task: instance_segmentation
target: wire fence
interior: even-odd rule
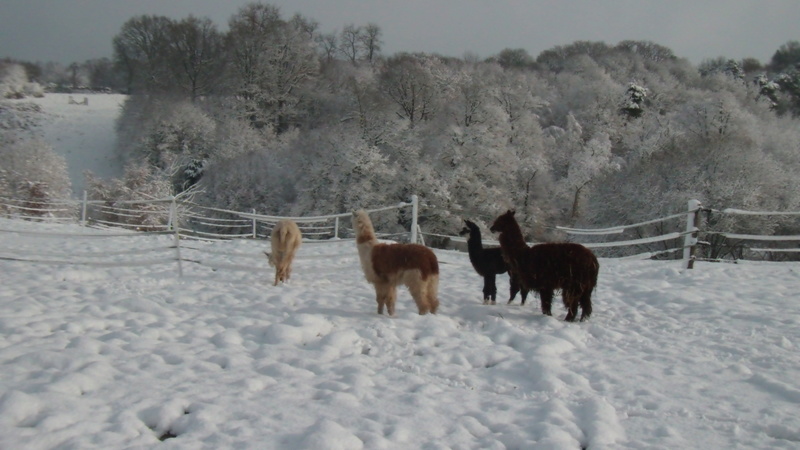
[[[800,230],[800,224],[789,219],[800,217],[800,212],[786,211],[753,211],[730,208],[719,210],[704,207],[698,200],[690,200],[685,211],[641,222],[601,228],[579,228],[556,226],[552,228],[563,236],[563,240],[580,243],[594,251],[598,256],[622,259],[681,259],[686,268],[692,268],[695,261],[734,262],[741,259],[774,261],[800,259],[800,236],[790,230]],[[770,218],[783,217],[783,229],[775,226],[775,221],[769,220],[763,223],[740,219],[741,215],[747,218],[760,217]],[[459,243],[466,243],[466,238],[430,233],[424,234]],[[484,238],[484,246],[498,246],[499,242]],[[737,232],[738,228],[756,230],[748,233]]]
[[[95,228],[120,228],[135,231],[162,231],[177,232],[181,238],[192,238],[210,240],[218,239],[223,240],[243,238],[268,238],[274,225],[280,220],[289,219],[297,223],[305,239],[323,240],[344,238],[352,235],[352,229],[348,228],[350,212],[328,215],[295,217],[259,214],[254,210],[246,212],[204,206],[178,198],[139,200],[88,200],[85,194],[83,200],[66,200],[48,201],[38,200],[34,202],[0,197],[0,215],[11,218],[56,223],[76,223]],[[409,209],[407,230],[379,233],[379,237],[416,242],[419,238],[417,222],[418,212],[418,198],[414,194],[409,201],[366,210],[371,213],[403,209]]]
[[[80,254],[28,254],[22,249],[2,248],[0,259],[67,264],[100,265],[148,265],[174,263],[181,274],[183,262],[202,264],[205,260],[197,254],[217,251],[201,245],[191,245],[191,241],[225,241],[235,239],[268,239],[274,225],[280,220],[291,219],[300,227],[304,241],[329,242],[353,238],[348,213],[317,216],[290,217],[260,214],[253,210],[245,212],[203,206],[177,198],[146,200],[88,200],[85,195],[83,200],[31,201],[0,198],[0,215],[10,218],[51,223],[77,223],[84,226],[84,233],[70,233],[5,230],[46,238],[92,239],[111,238],[132,242],[138,236],[162,235],[163,245],[140,247],[136,245],[118,252],[88,252]],[[682,259],[685,268],[692,268],[696,260],[725,260],[778,258],[770,255],[800,254],[800,234],[742,233],[714,230],[709,225],[712,216],[718,221],[720,217],[733,218],[737,216],[786,217],[800,217],[800,212],[774,211],[750,211],[730,208],[721,210],[706,209],[697,200],[689,200],[686,211],[641,222],[610,227],[588,229],[568,227],[555,227],[568,241],[581,243],[603,257],[642,259]],[[411,209],[410,214],[405,213],[407,228],[401,231],[393,230],[378,234],[383,239],[424,243],[424,236],[432,236],[456,242],[465,242],[464,237],[422,232],[417,223],[420,203],[415,195],[410,201],[367,210],[371,213]],[[715,246],[739,249],[722,258],[710,248]],[[255,254],[237,254],[230,257],[263,257]],[[490,240],[486,240],[485,245],[498,245]],[[237,268],[237,264],[227,264],[227,268]]]
[[[34,249],[4,245],[0,252],[0,259],[41,263],[96,266],[123,266],[132,267],[171,263],[176,265],[179,275],[183,275],[184,263],[201,264],[213,269],[246,270],[253,271],[253,265],[222,264],[202,255],[228,256],[240,262],[244,258],[257,258],[267,261],[262,253],[221,252],[202,244],[239,239],[268,239],[275,224],[281,220],[289,219],[295,221],[301,230],[304,242],[334,242],[352,239],[353,231],[349,226],[351,213],[301,217],[276,216],[206,207],[176,198],[151,200],[99,201],[88,200],[84,197],[83,201],[71,200],[52,202],[39,201],[37,205],[13,199],[0,198],[0,215],[8,218],[46,223],[70,223],[82,225],[79,232],[42,231],[16,227],[0,228],[0,232],[44,239],[97,240],[113,238],[118,251],[77,252],[61,253],[51,251],[47,245]],[[418,197],[413,195],[409,201],[366,210],[373,218],[378,238],[415,242],[421,237],[417,223],[418,211]],[[398,218],[381,216],[384,212],[410,209],[408,230],[381,232],[377,224],[396,223]],[[161,245],[152,245],[149,239],[145,245],[135,240],[157,236]]]

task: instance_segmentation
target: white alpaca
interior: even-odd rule
[[[276,224],[271,233],[271,253],[265,252],[268,258],[269,264],[276,269],[274,285],[278,285],[279,282],[287,282],[290,277],[292,269],[292,263],[296,253],[301,244],[302,236],[299,227],[292,220],[282,220]]]
[[[427,247],[416,244],[392,244],[378,243],[371,220],[365,211],[361,210],[353,213],[353,224],[356,234],[359,257],[366,280],[375,286],[378,314],[383,314],[385,306],[389,316],[394,315],[398,284],[403,284],[407,286],[418,308],[419,314],[436,313],[439,303],[437,296],[439,277],[438,261],[434,253]]]

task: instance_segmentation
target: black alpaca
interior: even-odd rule
[[[463,236],[467,235],[468,250],[470,261],[477,273],[484,278],[484,283],[483,292],[485,304],[496,304],[496,275],[504,273],[508,271],[508,266],[504,260],[500,247],[488,248],[484,248],[482,244],[481,234],[477,225],[470,221],[465,220],[465,226],[459,234]],[[510,297],[508,301],[509,304],[513,301],[517,293],[521,291],[521,304],[524,305],[526,301],[528,290],[522,289],[518,281],[514,275],[509,272],[510,278]]]

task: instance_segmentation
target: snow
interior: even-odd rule
[[[40,124],[33,132],[52,146],[54,151],[65,158],[68,164],[68,170],[74,197],[81,197],[85,186],[84,171],[88,170],[100,178],[120,177],[123,173],[123,162],[116,152],[115,123],[121,108],[127,96],[119,94],[61,94],[49,93],[40,98],[30,97],[24,99],[7,101],[17,103],[33,103],[41,106],[44,114],[36,114],[35,121]],[[88,98],[88,105],[70,103],[70,98],[79,103]]]
[[[0,259],[0,448],[130,448],[154,446],[162,439],[169,448],[286,448],[299,449],[450,448],[615,449],[664,448],[797,448],[800,442],[799,314],[800,263],[695,264],[695,270],[682,270],[678,261],[635,261],[603,259],[590,322],[564,323],[565,310],[558,304],[554,317],[541,316],[535,296],[527,305],[482,305],[481,280],[474,272],[465,253],[435,249],[441,265],[440,313],[420,317],[407,291],[400,290],[396,317],[378,316],[372,288],[363,278],[354,241],[305,242],[298,252],[291,283],[272,287],[273,272],[262,253],[268,246],[266,241],[239,240],[213,243],[191,242],[186,245],[204,250],[202,259],[182,248],[184,258],[203,260],[204,264],[184,263],[182,279],[175,263],[145,266],[47,264]],[[48,259],[43,255],[104,254],[108,262],[136,261],[123,250],[169,246],[171,237],[142,235],[132,238],[109,232],[109,237],[80,238],[77,234],[100,232],[73,225],[46,224],[0,219],[1,253]],[[507,278],[500,277],[498,289],[507,293]],[[234,265],[251,270],[212,269]]]
[[[440,314],[419,316],[407,291],[400,289],[396,317],[377,316],[373,289],[363,278],[354,241],[302,244],[295,261],[291,283],[272,287],[273,274],[262,252],[269,248],[266,241],[243,240],[209,243],[186,243],[205,252],[182,249],[182,256],[204,264],[183,262],[184,277],[179,277],[176,263],[145,265],[174,257],[171,237],[108,232],[108,237],[81,238],[77,235],[100,232],[76,226],[0,220],[0,448],[174,448],[403,449],[553,449],[798,448],[800,444],[800,387],[796,381],[800,372],[800,263],[695,264],[695,270],[682,270],[680,262],[603,259],[590,322],[565,324],[561,304],[554,307],[555,317],[541,316],[535,296],[525,305],[482,305],[482,281],[474,272],[465,253],[435,250],[441,264]],[[113,154],[113,124],[122,96],[88,94],[89,106],[68,104],[68,95],[49,94],[39,102],[47,114],[39,130],[68,161],[75,191],[79,195],[85,168],[105,178],[123,172]],[[508,292],[508,278],[498,278],[498,290]],[[25,262],[25,258],[65,263]]]

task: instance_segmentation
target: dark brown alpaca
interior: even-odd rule
[[[524,289],[536,291],[540,295],[542,312],[546,315],[552,315],[551,308],[554,291],[559,288],[562,292],[562,300],[568,312],[565,321],[575,321],[579,305],[582,310],[580,320],[583,321],[589,318],[592,312],[591,296],[597,282],[599,264],[594,254],[583,245],[572,243],[550,243],[540,244],[529,247],[525,242],[518,224],[514,216],[514,210],[510,210],[495,220],[489,230],[500,233],[499,240],[504,256],[510,268],[516,275]]]

